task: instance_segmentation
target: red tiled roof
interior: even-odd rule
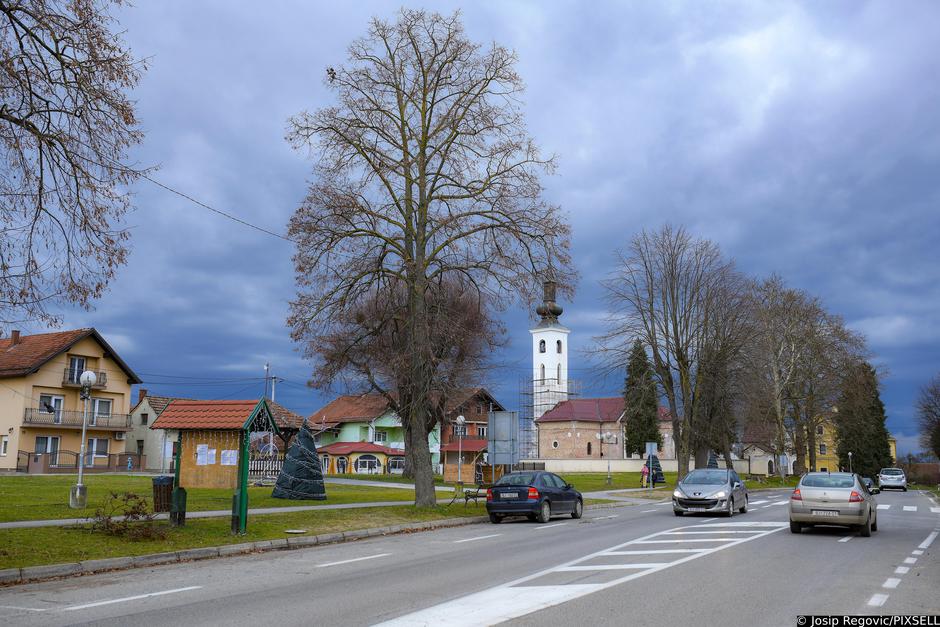
[[[300,429],[304,419],[302,416],[271,400],[267,400],[267,404],[279,428]]]
[[[672,416],[668,408],[661,406],[658,409],[658,420],[661,422],[672,422]]]
[[[479,452],[487,450],[487,440],[481,439],[464,439],[462,445],[455,441],[445,444],[441,446],[441,451],[446,452],[456,452],[460,450],[467,452]]]
[[[537,419],[536,422],[550,422],[571,421],[596,422],[600,423],[617,421],[621,416],[624,410],[624,401],[622,397],[610,397],[612,398],[574,399],[561,402]]]
[[[349,395],[339,396],[321,409],[310,415],[309,420],[311,426],[326,427],[331,427],[347,422],[368,422],[380,416],[389,409],[389,400],[379,393],[367,393],[359,395]],[[503,407],[483,388],[467,388],[469,389],[455,391],[447,402],[445,410],[449,414],[471,402],[474,397],[479,396],[483,399],[493,403],[495,409],[502,411]]]
[[[316,452],[332,455],[347,455],[351,453],[380,453],[395,456],[403,456],[406,451],[387,447],[378,444],[366,442],[335,442],[318,448]]]
[[[0,378],[6,378],[24,376],[37,371],[40,367],[84,338],[91,336],[102,346],[106,355],[115,361],[128,377],[129,383],[141,383],[140,379],[114,351],[94,328],[84,328],[74,330],[26,335],[22,335],[17,343],[13,344],[13,337],[0,338]]]
[[[157,429],[217,429],[221,430],[236,429],[241,429],[258,405],[260,400],[173,400],[160,415],[150,428]]]

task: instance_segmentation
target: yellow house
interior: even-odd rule
[[[129,417],[131,386],[142,382],[93,327],[75,330],[27,335],[14,331],[6,338],[0,339],[0,471],[43,472],[68,472],[77,468],[81,441],[83,409],[79,379],[84,370],[94,371],[98,380],[91,390],[86,438],[85,466],[94,469],[127,469],[129,455],[124,453],[126,432],[131,428]],[[140,457],[130,454],[131,466],[140,468]]]
[[[836,448],[837,443],[835,437],[836,431],[835,427],[829,419],[824,419],[816,428],[816,470],[821,471],[839,471],[839,463]],[[896,443],[896,439],[889,434],[888,440],[892,461],[894,464],[897,460]],[[807,463],[809,459],[807,456]]]

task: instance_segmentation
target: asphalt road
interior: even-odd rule
[[[368,625],[386,621],[398,625],[477,625],[504,622],[521,625],[623,624],[642,625],[712,624],[733,625],[795,625],[798,614],[940,614],[940,539],[940,505],[917,492],[879,494],[879,530],[869,539],[839,528],[819,528],[792,536],[786,524],[788,491],[753,493],[750,512],[728,519],[703,516],[674,517],[668,504],[635,505],[587,512],[584,519],[557,518],[544,525],[521,520],[370,539],[354,543],[164,566],[0,589],[0,623],[20,625],[176,625],[185,624]]]

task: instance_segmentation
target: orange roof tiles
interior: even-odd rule
[[[111,357],[126,372],[130,383],[141,383],[140,379],[117,355],[94,328],[84,328],[74,330],[26,335],[20,336],[19,341],[14,344],[12,336],[0,339],[0,378],[18,377],[30,374],[36,371],[44,364],[67,350],[79,341],[89,336],[94,337],[104,349],[107,356]]]
[[[349,395],[339,396],[321,409],[310,415],[309,420],[311,426],[332,427],[347,422],[368,422],[384,414],[389,408],[389,400],[379,393],[367,393],[359,395]],[[474,398],[479,398],[481,402],[492,403],[495,409],[502,411],[503,407],[483,388],[468,388],[455,391],[448,400],[445,410],[449,414],[472,402]],[[490,410],[487,405],[486,411]]]
[[[405,451],[400,449],[389,448],[378,444],[366,442],[336,442],[318,448],[316,452],[332,455],[347,455],[351,453],[380,453],[388,455],[399,456],[404,455]]]
[[[460,451],[467,452],[479,452],[487,450],[487,445],[488,443],[486,439],[464,439],[462,443],[460,443],[456,440],[441,446],[441,452],[456,452]]]
[[[152,425],[152,429],[201,429],[220,430],[241,429],[248,420],[260,401],[256,399],[250,400],[177,400],[171,402]]]

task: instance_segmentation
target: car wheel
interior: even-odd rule
[[[683,516],[683,512],[676,510],[674,510],[674,515],[678,517],[679,517]]]
[[[583,514],[583,504],[580,498],[576,502],[574,509],[571,514],[572,519],[580,519]]]
[[[502,520],[502,516],[498,514],[492,513],[490,513],[489,516],[490,522],[494,524],[499,524]]]
[[[802,524],[798,522],[790,521],[789,525],[791,533],[796,534],[800,534],[802,531]]]
[[[545,523],[549,521],[551,516],[551,509],[550,505],[548,501],[543,501],[540,508],[537,518],[538,523]]]
[[[724,516],[729,518],[733,516],[734,506],[734,501],[733,496],[728,500],[727,509],[723,514]]]
[[[747,513],[748,507],[748,499],[747,495],[745,495],[744,504],[739,510],[739,512],[743,514]]]
[[[874,533],[878,530],[877,519],[877,515],[876,514],[872,522],[871,529]]]
[[[903,491],[905,492],[909,490],[908,489],[905,485],[905,487],[903,487]]]
[[[870,511],[865,524],[860,527],[860,533],[861,537],[870,537],[872,530],[872,517]]]

